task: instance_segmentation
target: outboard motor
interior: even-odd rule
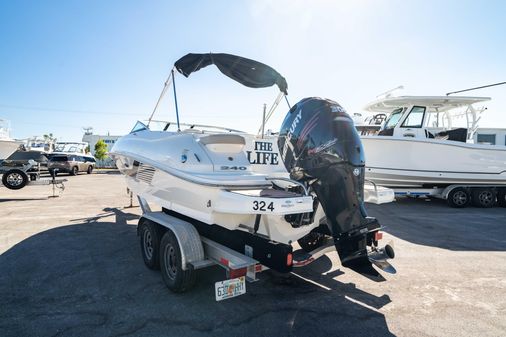
[[[381,227],[375,218],[367,216],[363,200],[365,161],[362,145],[351,118],[339,104],[330,100],[318,98],[305,98],[292,107],[283,121],[278,141],[281,157],[292,179],[302,182],[313,189],[326,216],[326,233],[331,235],[343,266],[368,274],[372,271],[371,262],[387,272],[396,272],[386,260],[394,255],[392,247],[388,246],[383,249],[377,249],[377,239],[376,234]],[[368,245],[371,253],[368,257]]]

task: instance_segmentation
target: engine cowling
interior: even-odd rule
[[[281,158],[292,179],[304,182],[314,190],[326,216],[326,223],[340,257],[343,265],[350,267],[363,264],[370,265],[367,255],[367,245],[372,243],[371,232],[377,231],[380,227],[376,219],[367,216],[363,199],[365,160],[363,148],[352,119],[338,103],[331,100],[313,97],[303,99],[291,108],[283,122],[278,140]]]

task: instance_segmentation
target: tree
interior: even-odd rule
[[[44,150],[46,151],[50,151],[55,149],[55,145],[57,141],[57,138],[52,135],[54,134],[50,133],[48,134],[44,134],[43,137],[44,141],[46,144]]]
[[[99,139],[101,140],[98,140],[94,147],[95,151],[95,156],[97,159],[102,160],[106,158],[107,156],[107,144],[103,141],[105,140]]]
[[[85,153],[88,154],[90,153],[90,147],[88,144],[85,149]]]
[[[48,134],[44,134],[43,137],[45,141],[50,142],[56,142],[57,140],[57,138],[52,135],[54,134],[50,133]]]

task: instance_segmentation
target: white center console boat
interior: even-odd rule
[[[452,185],[442,196],[449,201],[451,206],[464,207],[470,202],[473,194],[476,205],[486,207],[493,206],[497,194],[499,203],[504,203],[504,190],[501,186],[506,187],[506,146],[473,144],[473,135],[477,128],[480,115],[487,108],[475,106],[490,99],[486,97],[440,96],[402,96],[398,97],[385,97],[368,104],[365,109],[371,112],[387,115],[377,135],[361,135],[367,161],[366,178],[379,185],[395,188],[439,188],[444,189]],[[458,191],[456,196],[451,190]]]

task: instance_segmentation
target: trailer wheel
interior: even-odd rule
[[[474,205],[478,207],[487,208],[493,207],[495,205],[496,199],[496,191],[490,188],[473,188],[472,191],[472,200]]]
[[[506,188],[502,188],[498,190],[497,197],[497,202],[500,207],[506,207]]]
[[[2,181],[3,184],[8,188],[12,190],[17,190],[23,188],[28,182],[28,176],[24,171],[17,169],[12,169],[3,174]]]
[[[470,202],[471,198],[470,194],[466,189],[461,187],[459,187],[452,189],[449,193],[447,198],[447,202],[450,207],[459,208],[463,208],[467,206]]]
[[[144,262],[147,267],[151,269],[156,270],[160,268],[159,254],[160,246],[160,238],[161,234],[159,229],[156,224],[149,221],[144,221],[140,226],[139,231],[141,251]]]
[[[174,234],[171,230],[167,230],[162,239],[160,246],[160,266],[163,280],[167,287],[174,292],[178,293],[187,291],[195,284],[196,276],[195,271],[190,267],[186,270],[182,270],[182,262],[180,246]]]

